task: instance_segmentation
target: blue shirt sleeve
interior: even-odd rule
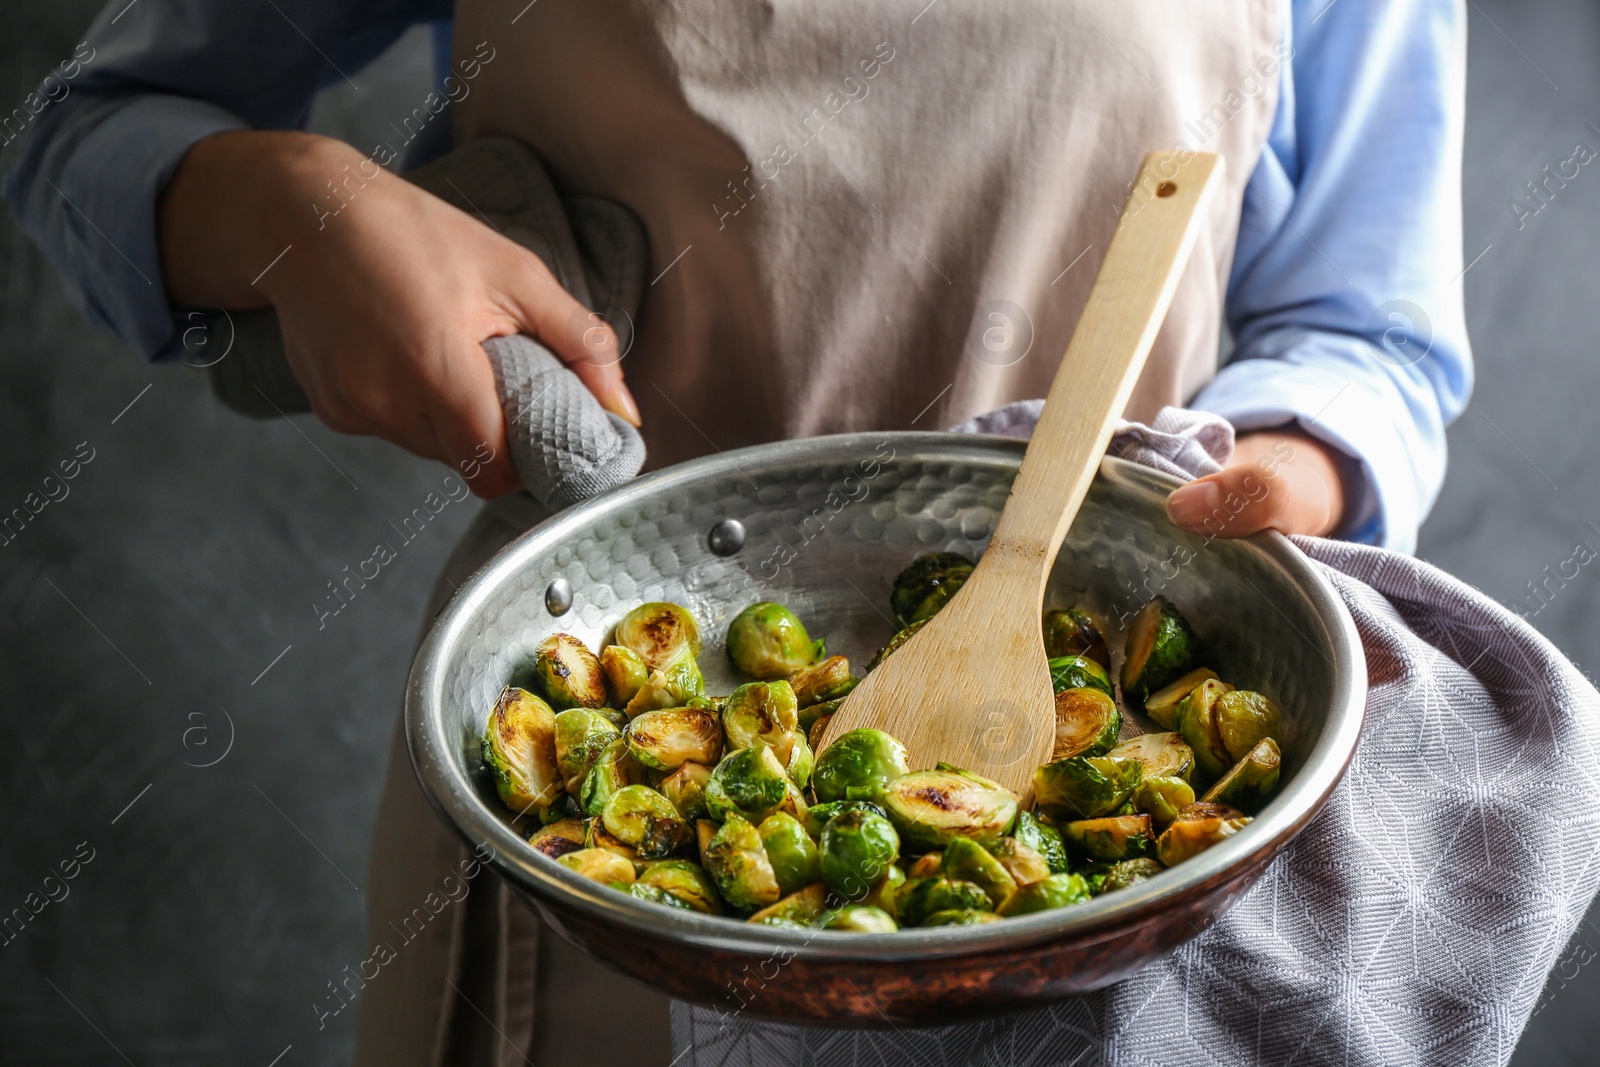
[[[1446,462],[1445,427],[1467,404],[1473,375],[1462,301],[1461,167],[1465,88],[1465,12],[1461,0],[1292,0],[1288,29],[1292,49],[1273,130],[1246,192],[1226,316],[1235,346],[1231,360],[1191,403],[1223,416],[1242,431],[1292,424],[1359,461],[1364,477],[1343,536],[1409,552],[1443,481]]]
[[[189,147],[210,134],[237,128],[296,128],[304,122],[316,89],[336,79],[349,80],[412,23],[451,16],[451,0],[140,0],[112,0],[92,24],[69,69],[65,64],[39,90],[48,103],[36,114],[3,191],[20,223],[64,276],[77,302],[92,321],[119,334],[147,359],[167,359],[181,354],[180,335],[162,280],[156,222],[158,198]]]

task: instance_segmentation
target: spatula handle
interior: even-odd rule
[[[1055,377],[1008,502],[983,560],[1038,569],[1041,596],[1050,568],[1092,480],[1167,311],[1205,214],[1202,210],[1225,168],[1217,154],[1172,152],[1146,155],[1130,198]]]

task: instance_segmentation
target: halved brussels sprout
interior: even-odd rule
[[[608,886],[618,882],[629,883],[635,879],[635,867],[631,861],[606,849],[596,848],[584,848],[558,857],[557,862],[592,880]]]
[[[1070,608],[1050,610],[1043,618],[1043,634],[1047,657],[1054,658],[1072,656],[1084,656],[1106,670],[1110,669],[1110,658],[1103,627],[1093,614],[1081,609]]]
[[[585,827],[582,820],[574,818],[566,818],[542,827],[530,835],[529,842],[537,852],[556,860],[561,856],[584,848],[586,840]]]
[[[819,748],[827,732],[833,713],[829,713],[816,718],[807,732],[808,745],[814,752]]]
[[[654,602],[641,605],[628,612],[615,628],[613,640],[617,644],[627,647],[639,657],[649,671],[656,671],[682,658],[695,659],[701,652],[700,626],[692,613],[680,605],[664,602]]]
[[[625,645],[611,644],[602,649],[599,659],[612,706],[624,708],[632,701],[647,680],[650,672],[641,656]]]
[[[1122,717],[1114,699],[1098,689],[1084,687],[1063,690],[1055,695],[1055,739],[1051,760],[1080,756],[1097,756],[1106,753],[1116,745],[1122,724]]]
[[[790,755],[785,767],[786,773],[795,786],[803,790],[809,783],[814,770],[815,760],[812,747],[803,733],[796,731]]]
[[[575,795],[580,791],[584,778],[605,749],[620,736],[620,732],[610,719],[595,710],[584,708],[572,708],[556,714],[554,718],[554,737],[557,765],[568,793]]]
[[[809,836],[815,839],[819,837],[825,824],[834,817],[847,811],[862,810],[887,817],[887,813],[880,805],[865,801],[832,801],[809,806],[801,816],[802,824]]]
[[[576,707],[593,708],[604,706],[607,699],[605,680],[598,658],[579,638],[567,633],[555,633],[544,639],[535,649],[534,670],[543,693],[554,708],[563,709]]]
[[[801,706],[797,714],[797,722],[799,730],[811,738],[814,725],[818,720],[831,716],[843,703],[843,697],[808,706]]]
[[[1182,809],[1195,801],[1195,793],[1189,783],[1182,778],[1171,776],[1145,777],[1135,792],[1132,801],[1136,809],[1150,816],[1154,827],[1158,832],[1163,830],[1175,820]]]
[[[1216,726],[1224,748],[1232,760],[1242,760],[1262,739],[1282,737],[1281,714],[1272,700],[1258,692],[1237,689],[1221,694],[1215,705]]]
[[[689,861],[669,859],[650,864],[637,878],[635,884],[651,886],[662,890],[688,905],[693,910],[707,914],[720,915],[723,909],[713,881],[708,873],[698,865]]]
[[[769,683],[757,682],[740,685],[728,696],[722,712],[722,725],[730,749],[746,749],[760,741],[771,746],[780,764],[786,764],[791,755],[798,728],[796,695],[787,681],[778,680]]]
[[[997,907],[1017,889],[1018,884],[1005,867],[982,846],[969,839],[959,837],[951,840],[943,851],[940,873],[950,879],[975,883],[985,890],[992,906]]]
[[[706,855],[708,847],[720,828],[720,824],[706,818],[695,819],[696,849],[700,865],[706,868]]]
[[[676,807],[663,795],[644,785],[629,785],[613,794],[603,810],[602,821],[606,830],[626,845],[634,848],[641,859],[661,859],[689,846],[692,838],[691,828]]]
[[[654,770],[673,771],[687,762],[714,765],[722,754],[723,740],[721,727],[715,712],[692,708],[670,708],[645,712],[631,722],[624,736],[630,752],[641,765]]]
[[[1150,816],[1140,814],[1117,816],[1067,822],[1062,827],[1064,837],[1071,846],[1092,859],[1104,862],[1113,862],[1140,857],[1150,852],[1154,839]]]
[[[907,875],[898,865],[892,864],[860,903],[878,908],[893,917],[895,916],[895,895],[900,887],[907,881]]]
[[[1214,780],[1223,774],[1232,762],[1222,740],[1217,723],[1216,706],[1219,699],[1228,689],[1223,682],[1208,679],[1195,688],[1179,705],[1175,717],[1174,728],[1193,749],[1198,770],[1205,780]]]
[[[1018,813],[1016,825],[1011,835],[1021,844],[1036,852],[1046,862],[1050,873],[1064,874],[1069,872],[1068,856],[1058,829],[1054,826],[1042,821],[1031,812],[1025,810]]]
[[[1104,757],[1075,757],[1056,761],[1034,770],[1035,802],[1044,813],[1059,820],[1094,818],[1111,814],[1129,799],[1142,780],[1143,768],[1139,760]]]
[[[824,913],[813,922],[813,926],[828,930],[859,933],[891,933],[897,931],[898,927],[893,917],[879,907],[861,904],[850,904]]]
[[[865,667],[869,673],[912,638],[926,623],[925,619],[904,627],[895,633],[886,645],[875,654]]]
[[[533,812],[542,816],[561,795],[563,787],[556,754],[554,712],[543,700],[521,688],[507,687],[499,696],[489,716],[481,746],[483,759],[493,775],[497,791],[503,802],[520,814]]]
[[[652,710],[685,706],[705,696],[703,676],[696,660],[686,653],[651,672],[624,710],[631,719]]]
[[[637,866],[638,854],[636,850],[613,835],[607,830],[602,819],[597,817],[587,820],[585,827],[585,844],[587,848],[609,851],[632,862]]]
[[[1176,680],[1159,689],[1146,698],[1144,708],[1147,715],[1164,730],[1173,730],[1178,705],[1201,683],[1208,680],[1219,680],[1217,674],[1209,668],[1199,667],[1184,674]]]
[[[1085,656],[1074,655],[1051,658],[1047,663],[1051,676],[1053,690],[1058,693],[1069,689],[1086,688],[1098,690],[1107,696],[1114,698],[1114,689],[1110,678],[1105,668],[1095,661]]]
[[[919,878],[934,877],[940,873],[943,861],[943,850],[936,850],[925,853],[917,858],[911,865],[908,872],[908,878]]]
[[[747,922],[767,926],[805,931],[809,929],[809,925],[804,923],[781,916],[775,916],[758,919],[753,915]],[[757,915],[763,914],[758,911]]]
[[[822,639],[813,642],[799,618],[783,605],[770,602],[758,602],[741,611],[729,625],[726,641],[728,654],[738,669],[760,680],[784,679],[826,655]]]
[[[1099,892],[1109,892],[1126,888],[1144,881],[1160,873],[1164,869],[1156,860],[1148,858],[1135,858],[1113,864],[1105,874]]]
[[[1254,811],[1275,791],[1279,781],[1281,754],[1277,744],[1271,737],[1263,739],[1218,780],[1202,798],[1204,802],[1226,804],[1247,811]]]
[[[632,897],[665,907],[687,911],[698,910],[690,902],[659,886],[636,881],[632,883],[619,882],[611,886]]]
[[[1013,917],[1072,905],[1088,901],[1091,897],[1090,888],[1084,878],[1076,874],[1054,874],[1042,880],[1021,887],[996,910],[1001,917]]]
[[[837,815],[824,826],[819,843],[821,879],[833,893],[844,900],[853,902],[863,900],[884,876],[899,856],[900,838],[888,818],[860,809]]]
[[[935,912],[925,917],[919,925],[924,928],[947,926],[958,926],[977,925],[1000,921],[1000,917],[993,912],[969,908],[953,908]]]
[[[757,823],[780,809],[803,815],[803,799],[796,803],[798,793],[768,745],[758,741],[754,747],[738,750],[724,757],[714,770],[706,792],[707,805],[712,818],[720,820],[735,812]]]
[[[706,818],[709,812],[705,794],[712,775],[712,769],[702,764],[686,762],[659,782],[658,790],[676,807],[686,820],[698,820]]]
[[[771,925],[793,924],[805,928],[826,910],[826,888],[822,883],[817,882],[785,897],[751,915],[748,921],[752,923]]]
[[[953,909],[993,910],[988,895],[982,887],[973,883],[955,880],[942,876],[908,880],[896,893],[896,914],[901,925],[918,926],[928,917],[938,912]]]
[[[894,616],[902,627],[925,620],[942,608],[965,582],[974,569],[974,564],[964,556],[950,551],[920,555],[898,574],[894,581],[890,601]]]
[[[1117,745],[1106,754],[1112,757],[1136,759],[1143,765],[1145,778],[1176,777],[1188,782],[1193,772],[1195,759],[1194,750],[1177,732],[1159,732],[1139,735]]]
[[[798,820],[791,815],[780,812],[769,816],[759,824],[758,830],[781,893],[788,895],[816,882],[821,878],[819,854],[817,846],[807,834]]]
[[[1041,854],[1016,838],[1007,836],[1000,839],[992,848],[993,856],[1019,886],[1039,881],[1053,873],[1051,867]]]
[[[940,847],[957,837],[971,838],[981,844],[992,843],[1009,830],[1016,818],[1018,805],[1016,796],[999,784],[970,772],[940,768],[933,770],[911,772],[889,782],[883,793],[883,802],[891,820],[907,841],[928,848]]]
[[[841,699],[851,691],[859,681],[851,672],[849,660],[841,655],[833,655],[825,658],[810,666],[799,670],[789,677],[788,681],[801,708]]]
[[[1171,867],[1202,852],[1236,833],[1253,820],[1227,805],[1198,803],[1187,807],[1171,825],[1159,837],[1156,844],[1156,856],[1164,866]]]
[[[612,795],[626,786],[642,783],[645,778],[645,770],[630,753],[624,739],[620,736],[605,747],[583,779],[579,799],[583,808],[589,815],[600,816]]]
[[[1126,699],[1140,702],[1191,668],[1198,649],[1198,639],[1189,625],[1170,602],[1158,596],[1143,606],[1129,626],[1122,676],[1123,691]]]
[[[705,864],[723,898],[731,906],[742,909],[763,908],[778,901],[781,895],[775,874],[756,827],[737,813],[731,813],[706,849]]]
[[[883,731],[864,728],[845,732],[817,757],[812,777],[813,790],[820,802],[847,800],[881,801],[886,787],[909,771],[906,749],[900,742]]]

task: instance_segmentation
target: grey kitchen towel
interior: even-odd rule
[[[535,154],[510,138],[488,138],[467,143],[405,177],[491,227],[543,260],[566,290],[615,329],[621,354],[630,350],[648,259],[648,242],[639,220],[622,205],[594,197],[560,195]],[[533,500],[507,501],[497,506],[523,517],[551,513],[633,478],[642,467],[646,451],[641,435],[621,418],[605,412],[577,376],[538,341],[521,335],[488,340],[483,347],[493,365],[516,469]],[[258,418],[310,412],[310,403],[288,366],[275,314],[271,310],[235,315],[231,352],[209,368],[215,394],[232,409]],[[592,323],[584,318],[569,324],[575,338]]]
[[[1323,569],[1355,619],[1367,659],[1370,686],[1365,727],[1349,771],[1323,811],[1270,866],[1256,886],[1194,941],[1115,986],[1043,1009],[973,1024],[923,1029],[848,1031],[786,1026],[680,1003],[674,1005],[675,1053],[684,1067],[855,1067],[1257,1065],[1505,1064],[1549,974],[1600,883],[1600,694],[1552,645],[1513,613],[1423,561],[1370,547],[1297,536],[1293,542]],[[1168,408],[1149,427],[1125,425],[1112,442],[1112,452],[1183,477],[1211,472],[1232,451],[1232,430],[1213,416]],[[1028,420],[1013,413],[959,428],[1026,436]]]

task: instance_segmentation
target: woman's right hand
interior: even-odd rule
[[[163,276],[174,303],[242,309],[271,305],[278,315],[289,362],[322,422],[340,432],[374,435],[467,473],[474,494],[497,497],[521,486],[507,448],[506,425],[483,341],[495,336],[528,333],[570,366],[606,408],[638,425],[638,410],[623,381],[615,335],[562,288],[542,260],[481,222],[374,164],[341,141],[297,132],[235,131],[204,138],[188,152],[166,189],[159,215]]]

